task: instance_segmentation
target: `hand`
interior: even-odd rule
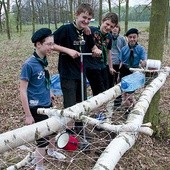
[[[68,49],[67,52],[67,54],[71,56],[73,59],[79,57],[80,55],[81,54],[77,51],[72,49]]]
[[[51,92],[50,93],[51,100],[54,100],[55,99],[55,95]]]
[[[146,67],[146,61],[144,60],[140,60],[140,64],[142,68],[145,67]]]
[[[93,55],[91,56],[100,57],[101,57],[102,51],[100,49],[96,48],[97,49],[92,50]]]
[[[35,121],[33,117],[31,116],[33,115],[26,115],[25,122],[26,125],[29,125],[35,123]]]
[[[85,27],[87,28],[84,28],[84,32],[86,35],[90,35],[91,33],[91,31],[89,27]]]
[[[110,74],[113,75],[116,73],[116,70],[112,69],[114,68],[109,68]]]

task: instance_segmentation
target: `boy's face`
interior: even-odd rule
[[[41,56],[47,56],[51,54],[52,52],[52,48],[54,44],[54,40],[53,36],[48,36],[50,37],[45,38],[45,41],[42,43],[43,44],[39,43],[38,48],[39,52],[43,55]]]
[[[119,26],[117,24],[112,30],[112,34],[116,35],[119,34]]]
[[[136,34],[131,34],[127,36],[128,42],[130,46],[133,46],[137,43],[138,39],[138,35]]]
[[[100,31],[104,34],[111,32],[116,25],[116,24],[111,22],[111,20],[105,20],[107,21],[103,21],[100,27]]]
[[[84,12],[86,13],[82,13],[80,14],[75,16],[76,18],[76,24],[78,28],[78,29],[82,29],[86,28],[89,24],[92,18],[92,16],[87,13],[89,12]]]

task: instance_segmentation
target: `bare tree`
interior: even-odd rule
[[[10,0],[7,0],[5,3],[5,0],[2,0],[2,4],[4,8],[5,14],[5,18],[6,16],[5,20],[6,24],[7,36],[9,40],[11,39],[10,26],[9,11],[10,13]]]
[[[167,12],[166,15],[167,15],[166,19],[167,17],[166,22],[166,27],[165,36],[165,40],[166,44],[168,44],[168,40],[169,32],[168,34],[169,26],[169,17],[167,16],[170,16],[170,3],[168,0],[167,4],[168,2],[167,7]]]
[[[32,12],[32,29],[33,27],[32,31],[34,34],[35,30],[35,11],[34,0],[31,0]]]
[[[53,18],[54,16],[54,22],[56,30],[57,28],[57,11],[56,13],[57,9],[57,5],[56,0],[53,0],[53,16],[54,14]]]
[[[126,0],[126,9],[125,22],[125,32],[127,32],[128,28],[128,22],[129,8],[129,0]]]
[[[2,1],[0,1],[0,31],[1,33],[3,28],[2,27]]]
[[[99,3],[99,25],[101,25],[102,17],[102,0],[100,0]]]
[[[16,26],[17,32],[20,32],[21,34],[22,28],[21,15],[21,0],[15,0],[17,9],[17,13],[16,22]]]
[[[72,3],[73,5],[73,0],[69,0],[70,12],[70,19],[72,22],[74,18],[73,15],[73,7]]]
[[[111,0],[108,0],[109,10],[110,13],[111,11]]]
[[[167,8],[168,2],[170,0],[159,1],[161,0],[152,0],[151,13],[150,26],[149,35],[149,39],[148,54],[149,58],[153,59],[162,60],[164,50],[165,38],[165,28],[167,20],[167,14],[166,16],[167,11],[165,11],[169,8]],[[152,122],[153,128],[155,132],[155,134],[159,136],[160,135],[159,132],[160,131],[159,126],[160,113],[158,108],[160,97],[160,92],[157,92],[157,93],[154,97],[146,115],[145,119],[148,121]],[[163,10],[161,9],[164,9],[164,12],[159,12]]]
[[[50,28],[50,24],[51,20],[50,13],[49,0],[46,0],[46,6],[47,12],[47,16],[48,28]]]
[[[119,20],[120,22],[121,12],[121,4],[125,2],[127,0],[119,0],[118,3],[118,10]]]

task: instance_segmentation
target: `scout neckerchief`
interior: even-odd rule
[[[50,88],[50,84],[51,84],[49,71],[46,69],[44,68],[48,66],[48,62],[46,56],[42,59],[42,57],[41,59],[35,51],[33,54],[38,62],[43,66],[45,74],[45,78],[47,86],[47,90],[48,89]]]
[[[128,44],[130,51],[129,61],[128,64],[129,68],[133,67],[134,61],[134,48],[136,47],[137,43],[133,46],[131,46]]]
[[[82,52],[81,46],[83,45],[81,44],[80,43],[84,40],[83,33],[84,30],[83,29],[79,30],[76,24],[76,22],[73,22],[73,24],[76,29],[77,34],[78,34],[79,48],[80,52]]]
[[[110,40],[109,38],[109,34],[108,33],[104,35],[104,34],[101,33],[100,28],[101,27],[98,27],[98,31],[97,29],[94,33],[94,40],[97,47],[102,50],[102,57],[101,61],[105,63],[103,64],[107,64],[107,47]]]
[[[113,39],[112,43],[112,47],[116,47],[117,45],[117,39],[119,35],[118,34],[116,35],[112,35],[112,41]]]

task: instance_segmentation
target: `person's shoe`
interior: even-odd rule
[[[73,128],[71,129],[66,129],[66,132],[71,135],[75,134],[75,132]]]
[[[56,159],[61,160],[65,159],[67,157],[65,155],[56,151],[52,151],[48,149],[47,151],[47,155],[48,155]]]
[[[125,115],[124,113],[123,118],[127,120],[129,113],[130,113],[130,109],[128,109],[125,111]]]

